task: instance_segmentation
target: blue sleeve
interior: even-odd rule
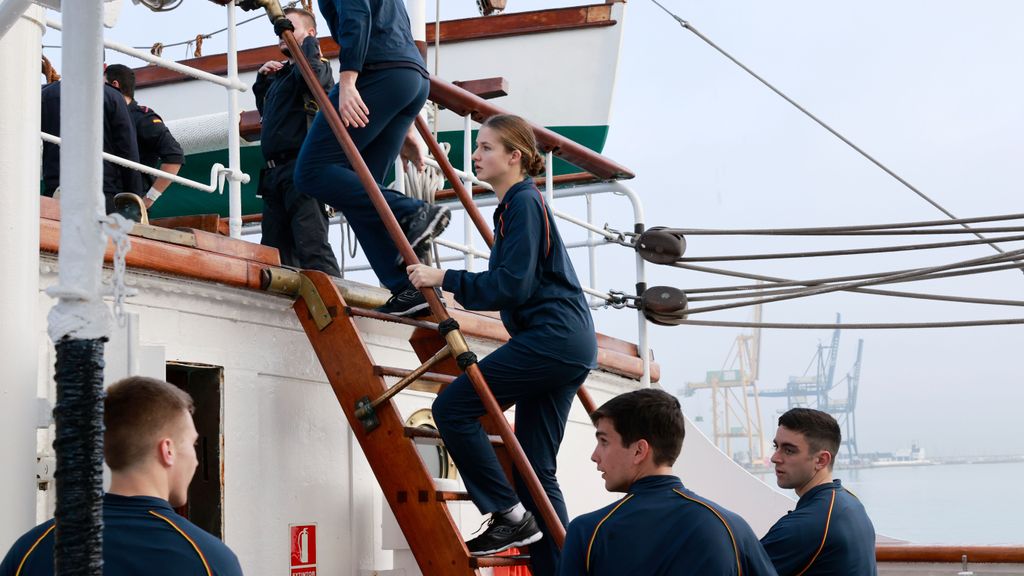
[[[761,540],[764,549],[779,575],[784,576],[796,574],[807,564],[814,552],[810,547],[810,539],[801,528],[802,522],[798,512],[794,511],[783,517],[777,522]]]
[[[543,208],[537,199],[521,192],[510,203],[502,215],[498,233],[504,230],[498,259],[492,259],[489,270],[477,273],[460,270],[446,270],[442,287],[454,294],[456,299],[469,310],[504,310],[516,308],[526,302],[534,291],[537,281],[537,272],[541,243],[544,237]]]
[[[8,552],[0,564],[0,576],[14,576],[17,568],[17,563],[21,560],[15,557],[20,555],[16,551],[17,545],[14,545]]]
[[[273,81],[273,77],[263,74],[257,73],[257,77],[252,86],[252,90],[257,108],[262,117],[264,113],[264,104],[267,93]]]
[[[585,559],[587,534],[583,523],[578,518],[569,524],[557,572],[558,576],[577,576],[586,574]]]
[[[737,542],[742,558],[743,574],[750,576],[777,576],[777,572],[770,558],[750,527],[744,522],[742,529],[737,529]]]
[[[38,542],[40,543],[33,552],[37,555],[49,553],[52,558],[52,532],[47,536],[48,540],[40,539],[54,523],[52,519],[28,531],[15,541],[0,564],[0,576],[15,576],[22,560],[27,558],[30,549]],[[31,573],[33,561],[29,560],[21,574]],[[46,558],[39,558],[45,566]],[[39,565],[35,565],[34,569],[39,570]]]
[[[109,90],[105,91],[106,98],[105,111],[110,117],[112,132],[111,136],[112,154],[139,163],[139,155],[136,131],[124,99],[116,89],[106,86]],[[122,181],[122,191],[127,192],[144,193],[142,175],[134,169],[118,166]]]
[[[372,15],[368,0],[332,0],[337,6],[338,21],[336,29],[331,29],[340,48],[339,61],[341,71],[361,71],[368,50],[372,21]]]

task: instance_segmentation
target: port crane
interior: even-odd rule
[[[716,445],[733,459],[733,439],[746,442],[750,463],[759,463],[763,458],[764,437],[757,384],[761,343],[761,328],[756,328],[751,332],[737,336],[720,370],[708,370],[704,381],[687,383],[682,391],[683,395],[689,397],[702,390],[710,390],[712,400],[713,438]],[[754,306],[754,323],[761,323],[761,306]]]
[[[852,459],[858,456],[856,436],[856,408],[863,353],[863,339],[858,340],[857,355],[851,371],[839,381],[835,380],[841,330],[837,328],[833,333],[830,345],[819,344],[810,364],[803,375],[790,377],[785,388],[764,390],[755,393],[763,397],[785,397],[787,401],[787,409],[798,407],[810,407],[827,412],[835,417],[843,432],[843,442],[847,449],[848,454]],[[841,399],[832,399],[831,392],[846,383],[846,397]],[[836,324],[841,323],[841,315],[836,313]],[[811,366],[814,366],[814,374],[810,376]]]

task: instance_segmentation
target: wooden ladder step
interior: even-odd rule
[[[451,502],[452,501],[470,501],[471,499],[467,491],[450,491],[440,490],[435,492],[435,497],[437,501]]]
[[[471,568],[498,567],[525,566],[529,565],[530,556],[526,555],[519,555],[515,556],[492,556],[470,557],[469,561]]]
[[[404,427],[404,434],[407,438],[416,439],[423,439],[434,440],[437,444],[441,444],[442,440],[440,434],[436,429],[424,427]],[[499,435],[487,435],[491,444],[497,446],[503,445],[503,441]]]

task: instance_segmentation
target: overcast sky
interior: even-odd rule
[[[666,0],[665,5],[959,217],[1023,212],[1024,90],[1024,37],[1019,32],[1024,5],[1014,1],[865,1],[853,3]],[[607,154],[639,175],[628,184],[644,198],[649,226],[724,228],[840,225],[940,219],[940,213],[784,102],[646,0],[628,3]],[[859,445],[862,451],[896,451],[918,441],[930,454],[1024,453],[1024,442],[1010,422],[1019,421],[1024,389],[1018,357],[1023,326],[991,328],[843,332],[837,374],[842,377],[852,366],[858,337],[866,341],[858,410]],[[851,294],[833,294],[766,305],[764,321],[828,323],[838,311],[848,322],[916,322],[1024,316],[1022,308],[929,302]],[[722,366],[738,328],[652,327],[652,343],[662,368],[662,384],[672,392]],[[993,254],[989,246],[949,250],[808,260],[722,263],[720,267],[794,278],[812,278],[943,264]],[[168,44],[223,27],[225,9],[208,2],[189,0],[188,7],[157,16],[126,2],[120,23],[107,37],[133,45]],[[760,385],[765,388],[782,387],[790,376],[803,374],[819,343],[831,338],[831,331],[764,331]],[[790,239],[690,237],[688,255],[736,254],[935,241],[953,238],[893,239]],[[1024,273],[1003,272],[892,288],[1024,300]],[[633,290],[621,270],[633,270],[631,252],[603,247],[599,288]],[[698,273],[650,268],[649,283],[691,287],[747,283]],[[627,311],[597,312],[600,330],[635,342],[635,317]],[[598,219],[626,229],[623,200],[597,200]],[[270,25],[262,21],[241,28],[240,47],[268,43]],[[472,16],[477,11],[472,1],[445,0],[443,18]],[[711,423],[707,394],[684,400],[684,410]],[[748,320],[747,308],[701,315],[701,319]],[[768,432],[783,401],[765,400],[761,410]],[[551,2],[509,0],[512,10],[552,6]],[[206,41],[203,53],[223,52],[225,34]],[[185,48],[168,48],[164,55],[185,58]],[[43,43],[59,45],[59,35],[50,31]],[[44,52],[59,62],[57,49]]]

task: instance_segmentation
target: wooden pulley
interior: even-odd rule
[[[644,260],[657,264],[672,264],[682,257],[686,248],[686,241],[682,234],[674,233],[663,227],[652,227],[640,234],[635,243],[635,248]]]
[[[688,300],[684,291],[674,287],[657,286],[646,289],[640,297],[640,306],[646,318],[653,323],[666,326],[677,325],[686,318],[686,311],[688,307]]]

